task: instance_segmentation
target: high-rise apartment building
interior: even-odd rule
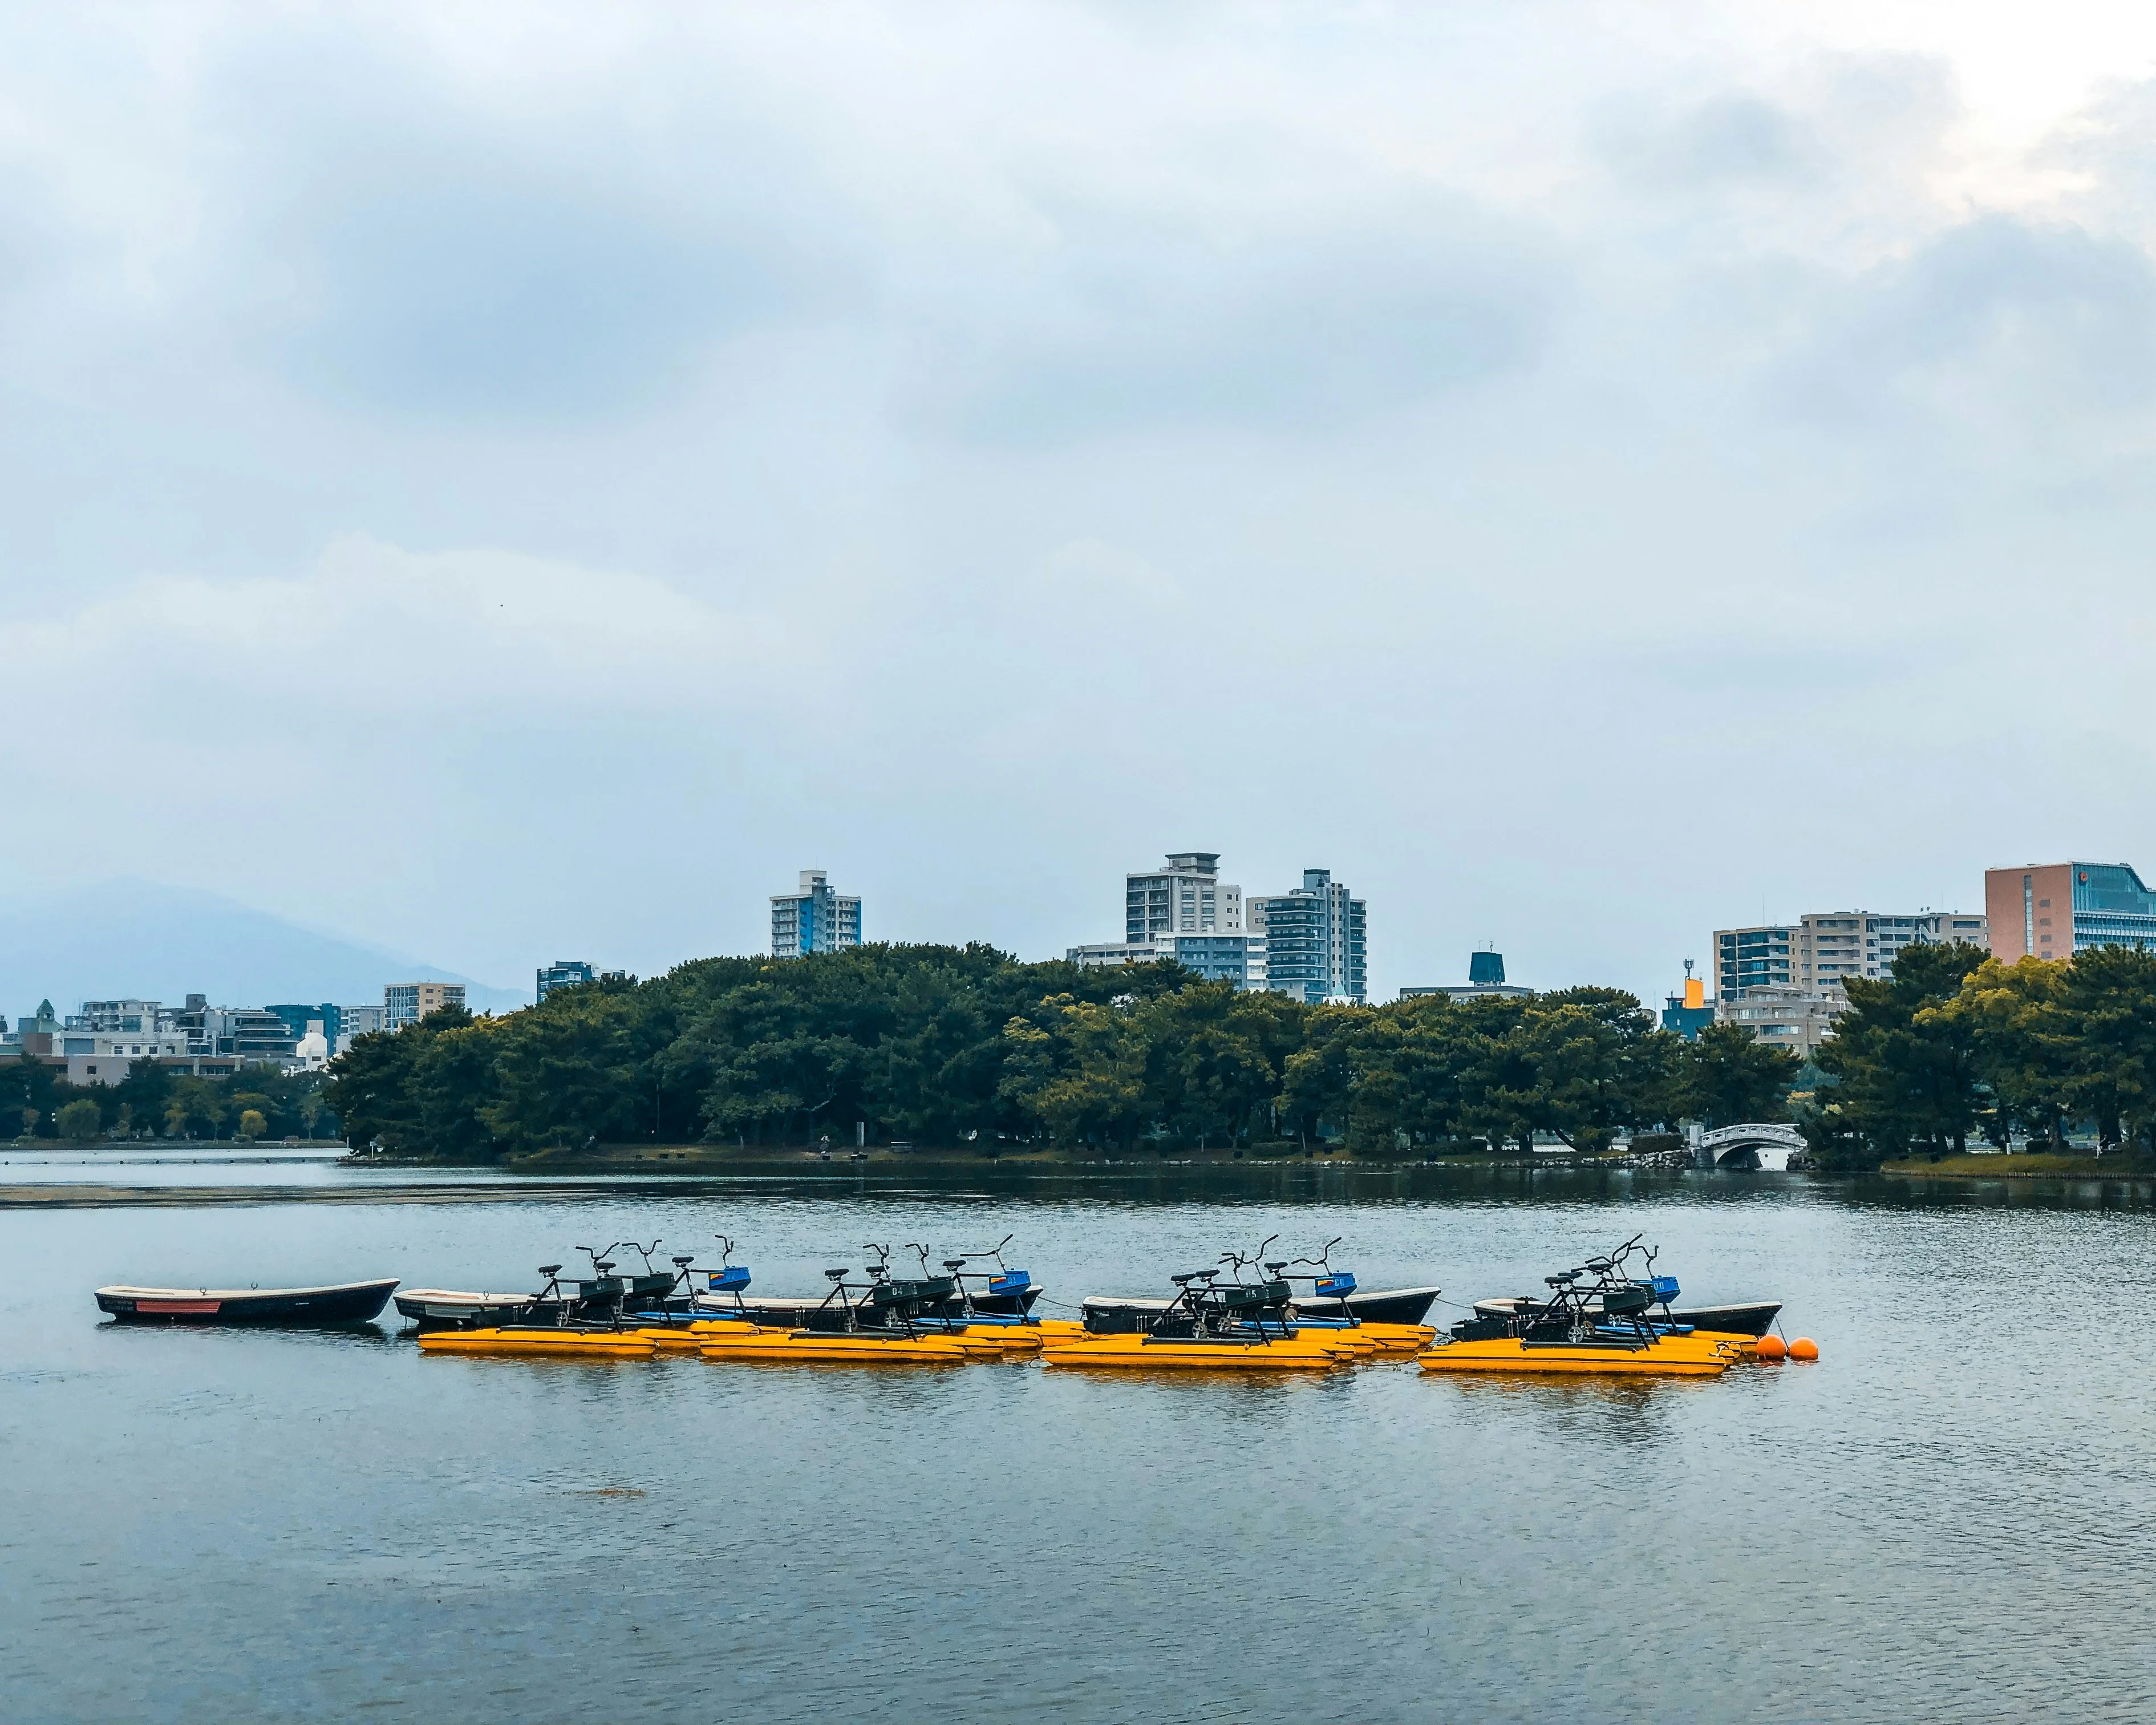
[[[795,893],[772,896],[772,951],[773,957],[792,957],[858,947],[861,942],[861,901],[859,897],[839,896],[829,886],[824,870],[802,870]]]
[[[1793,983],[1796,928],[1791,925],[1761,925],[1747,927],[1716,931],[1712,937],[1717,994],[1723,1001],[1740,998],[1747,988],[1789,986]]]
[[[1852,910],[1804,914],[1797,923],[1717,930],[1714,935],[1716,995],[1722,1002],[1734,1002],[1757,988],[1791,988],[1802,992],[1835,988],[1850,975],[1875,979],[1890,975],[1895,955],[1912,944],[1960,940],[1982,944],[1986,938],[1986,918],[1962,912],[1921,911],[1898,915]]]
[[[536,969],[536,999],[542,1003],[552,989],[595,980],[595,971],[590,964],[583,961],[556,961],[553,964]]]
[[[1343,999],[1360,1004],[1367,1000],[1366,906],[1326,870],[1305,870],[1301,886],[1282,896],[1250,898],[1245,906],[1250,932],[1265,936],[1269,987],[1312,1004]]]
[[[1169,855],[1163,869],[1128,874],[1126,889],[1126,942],[1137,942],[1167,935],[1242,932],[1245,926],[1241,888],[1219,880],[1219,853],[1195,851]]]
[[[384,1028],[393,1032],[445,1007],[463,1008],[465,1004],[465,985],[431,982],[419,982],[412,983],[387,985],[384,990]]]
[[[1262,988],[1267,985],[1267,943],[1261,934],[1245,929],[1241,889],[1219,880],[1219,853],[1193,851],[1169,855],[1163,868],[1129,873],[1126,877],[1126,930],[1123,940],[1068,947],[1069,962],[1091,968],[1174,960],[1206,980],[1229,981],[1241,988]]]
[[[2025,956],[2064,959],[2096,947],[2143,944],[2156,949],[2156,897],[2128,864],[2068,863],[1985,870],[1985,899],[1990,951],[2003,962],[2012,963]]]

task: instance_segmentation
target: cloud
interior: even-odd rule
[[[2052,440],[2061,426],[2087,434],[2123,413],[2141,413],[2156,400],[2156,266],[2141,244],[2062,223],[2039,223],[2004,215],[1989,215],[1946,228],[1905,259],[1882,265],[1848,285],[1810,344],[1786,357],[1780,370],[1791,398],[1832,422],[1872,418],[1903,425],[1915,413],[1943,428],[1999,436],[2020,447]]]
[[[1643,185],[1687,189],[1730,182],[1768,182],[1779,189],[1818,176],[1828,158],[1827,146],[1819,128],[1810,117],[1749,93],[1732,93],[1718,97],[1672,120],[1620,133],[1611,140],[1610,159],[1630,177]]]
[[[1156,211],[1145,219],[1094,208],[1044,203],[1040,213],[1055,237],[1037,252],[1004,263],[997,294],[961,301],[969,318],[924,322],[908,388],[915,408],[969,441],[1050,448],[1085,439],[1182,425],[1232,424],[1303,435],[1489,379],[1531,362],[1563,276],[1532,237],[1455,197],[1428,192],[1245,224],[1196,206]]]
[[[774,697],[767,666],[813,663],[816,653],[770,614],[728,614],[648,577],[485,550],[417,554],[356,535],[331,545],[311,571],[293,578],[225,579],[197,575],[148,577],[52,620],[0,623],[0,671],[19,697],[58,711],[90,680],[108,685],[121,699],[98,703],[106,714],[127,699],[144,715],[265,703],[371,713],[386,726],[485,709],[719,710]]]

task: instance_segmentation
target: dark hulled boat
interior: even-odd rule
[[[396,1278],[317,1287],[240,1290],[157,1288],[117,1286],[97,1289],[95,1296],[100,1310],[122,1322],[326,1326],[367,1322],[379,1313],[398,1283]]]
[[[1676,1306],[1671,1303],[1681,1296],[1680,1284],[1672,1277],[1654,1274],[1655,1250],[1645,1251],[1645,1271],[1635,1282],[1625,1280],[1624,1266],[1633,1253],[1641,1249],[1636,1236],[1605,1259],[1590,1260],[1584,1271],[1615,1278],[1622,1286],[1645,1290],[1651,1321],[1661,1326],[1680,1330],[1757,1338],[1765,1336],[1781,1311],[1781,1301],[1756,1301],[1704,1306]],[[1473,1324],[1485,1329],[1535,1318],[1547,1306],[1564,1304],[1567,1296],[1556,1281],[1545,1278],[1552,1291],[1548,1296],[1524,1296],[1485,1299],[1475,1302]],[[1590,1320],[1602,1313],[1602,1297],[1591,1293],[1574,1302]]]
[[[1659,1321],[1701,1332],[1758,1337],[1765,1336],[1782,1307],[1779,1301],[1720,1306],[1662,1307],[1655,1314]],[[1504,1322],[1530,1313],[1543,1303],[1527,1297],[1507,1297],[1476,1301],[1474,1309],[1477,1320]],[[1590,1302],[1589,1312],[1600,1310]]]
[[[492,1327],[507,1323],[554,1321],[558,1316],[557,1309],[533,1317],[541,1303],[536,1296],[521,1293],[487,1292],[434,1289],[406,1289],[395,1295],[395,1306],[401,1317],[422,1330]]]
[[[1341,1299],[1298,1298],[1290,1302],[1290,1317],[1336,1319],[1351,1317],[1361,1323],[1420,1325],[1441,1289],[1431,1287],[1359,1291]],[[1086,1327],[1093,1334],[1149,1331],[1154,1322],[1176,1302],[1166,1300],[1092,1296],[1082,1301]]]

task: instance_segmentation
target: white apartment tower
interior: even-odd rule
[[[798,889],[795,893],[772,896],[772,953],[777,957],[793,957],[859,947],[861,943],[861,900],[857,896],[836,895],[822,869],[800,870]]]
[[[1241,933],[1245,927],[1241,887],[1219,880],[1219,853],[1194,851],[1170,855],[1163,869],[1127,875],[1126,941],[1134,942],[1177,935]]]

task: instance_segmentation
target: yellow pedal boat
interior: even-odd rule
[[[698,1351],[706,1346],[735,1347],[752,1337],[768,1342],[791,1337],[818,1336],[840,1341],[853,1339],[877,1343],[918,1340],[950,1343],[952,1350],[971,1359],[993,1360],[1037,1350],[1038,1339],[1012,1339],[1002,1327],[980,1326],[947,1330],[920,1330],[911,1335],[901,1332],[852,1331],[814,1332],[780,1327],[756,1327],[733,1321],[701,1321],[680,1329],[647,1329],[661,1350]]]
[[[1302,1332],[1293,1337],[1250,1342],[1163,1337],[1137,1332],[1099,1335],[1048,1345],[1041,1356],[1048,1366],[1120,1368],[1245,1371],[1330,1369],[1353,1360],[1356,1350],[1333,1347],[1312,1339],[1317,1332]]]
[[[427,1331],[418,1338],[422,1352],[434,1353],[477,1353],[568,1358],[651,1358],[658,1349],[648,1332],[624,1330],[587,1330],[547,1326]]]
[[[858,1332],[830,1332],[801,1330],[745,1330],[742,1326],[719,1326],[725,1333],[708,1334],[701,1352],[706,1359],[873,1363],[962,1363],[973,1358],[998,1357],[998,1352],[965,1347],[959,1338],[945,1336],[877,1336]]]
[[[1732,1337],[1696,1335],[1663,1335],[1649,1343],[1570,1342],[1530,1342],[1514,1337],[1444,1343],[1418,1355],[1419,1366],[1428,1371],[1533,1373],[1715,1376],[1727,1370],[1741,1354]]]

